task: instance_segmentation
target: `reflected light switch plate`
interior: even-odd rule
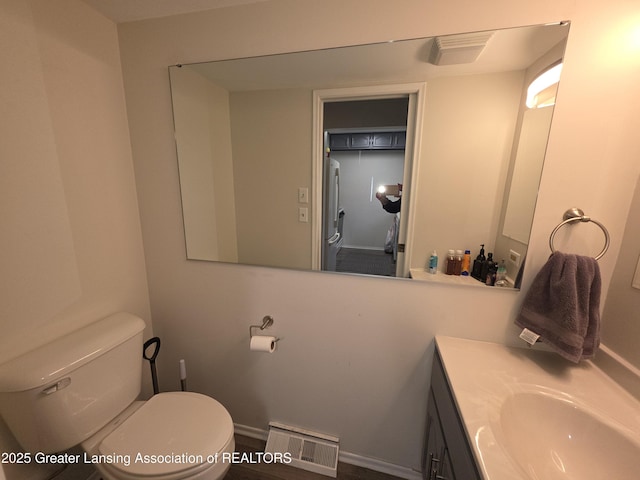
[[[515,267],[520,267],[521,261],[521,254],[513,250],[510,250],[509,255],[509,261],[515,265]]]
[[[308,203],[308,188],[304,187],[299,187],[298,190],[298,202],[301,203]]]
[[[308,208],[306,207],[299,207],[298,211],[299,213],[298,221],[300,222],[307,223],[308,221]]]
[[[632,287],[637,288],[635,289],[640,289],[640,259],[639,257],[635,272],[632,282]]]

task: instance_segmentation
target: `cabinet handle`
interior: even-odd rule
[[[440,461],[440,459],[436,458],[433,453],[430,453],[429,456],[430,458],[428,468],[429,475],[428,480],[434,480],[438,478],[437,471],[438,473],[437,465]]]
[[[444,463],[441,463],[439,467],[440,473],[440,475],[436,470],[434,480],[448,480],[446,476],[442,475],[445,465]],[[446,460],[447,451],[447,447],[445,446],[443,452],[442,450],[442,455]],[[437,461],[440,462],[440,460]]]

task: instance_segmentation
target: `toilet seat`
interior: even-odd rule
[[[100,465],[106,470],[111,472],[115,478],[143,478],[148,477],[170,479],[192,477],[207,469],[218,467],[226,468],[222,461],[221,452],[229,450],[230,445],[233,441],[233,422],[227,410],[213,398],[193,392],[168,392],[155,395],[121,423],[101,441],[97,449],[98,454],[114,461]]]

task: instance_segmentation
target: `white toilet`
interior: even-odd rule
[[[145,325],[141,319],[128,313],[119,313],[89,325],[0,366],[0,413],[22,447],[31,454],[34,461],[51,462],[63,456],[45,457],[80,444],[84,452],[68,460],[76,463],[91,462],[106,479],[188,479],[217,480],[224,476],[230,465],[228,460],[235,447],[233,421],[222,404],[207,396],[189,392],[169,392],[157,394],[147,401],[136,401],[141,388],[143,330]]]

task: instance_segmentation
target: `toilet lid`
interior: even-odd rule
[[[228,412],[219,402],[208,396],[190,392],[167,392],[155,395],[106,437],[99,446],[99,453],[109,460],[111,467],[125,471],[130,475],[149,476],[167,475],[199,467],[205,464],[211,464],[216,453],[221,452],[233,436],[233,422]]]

